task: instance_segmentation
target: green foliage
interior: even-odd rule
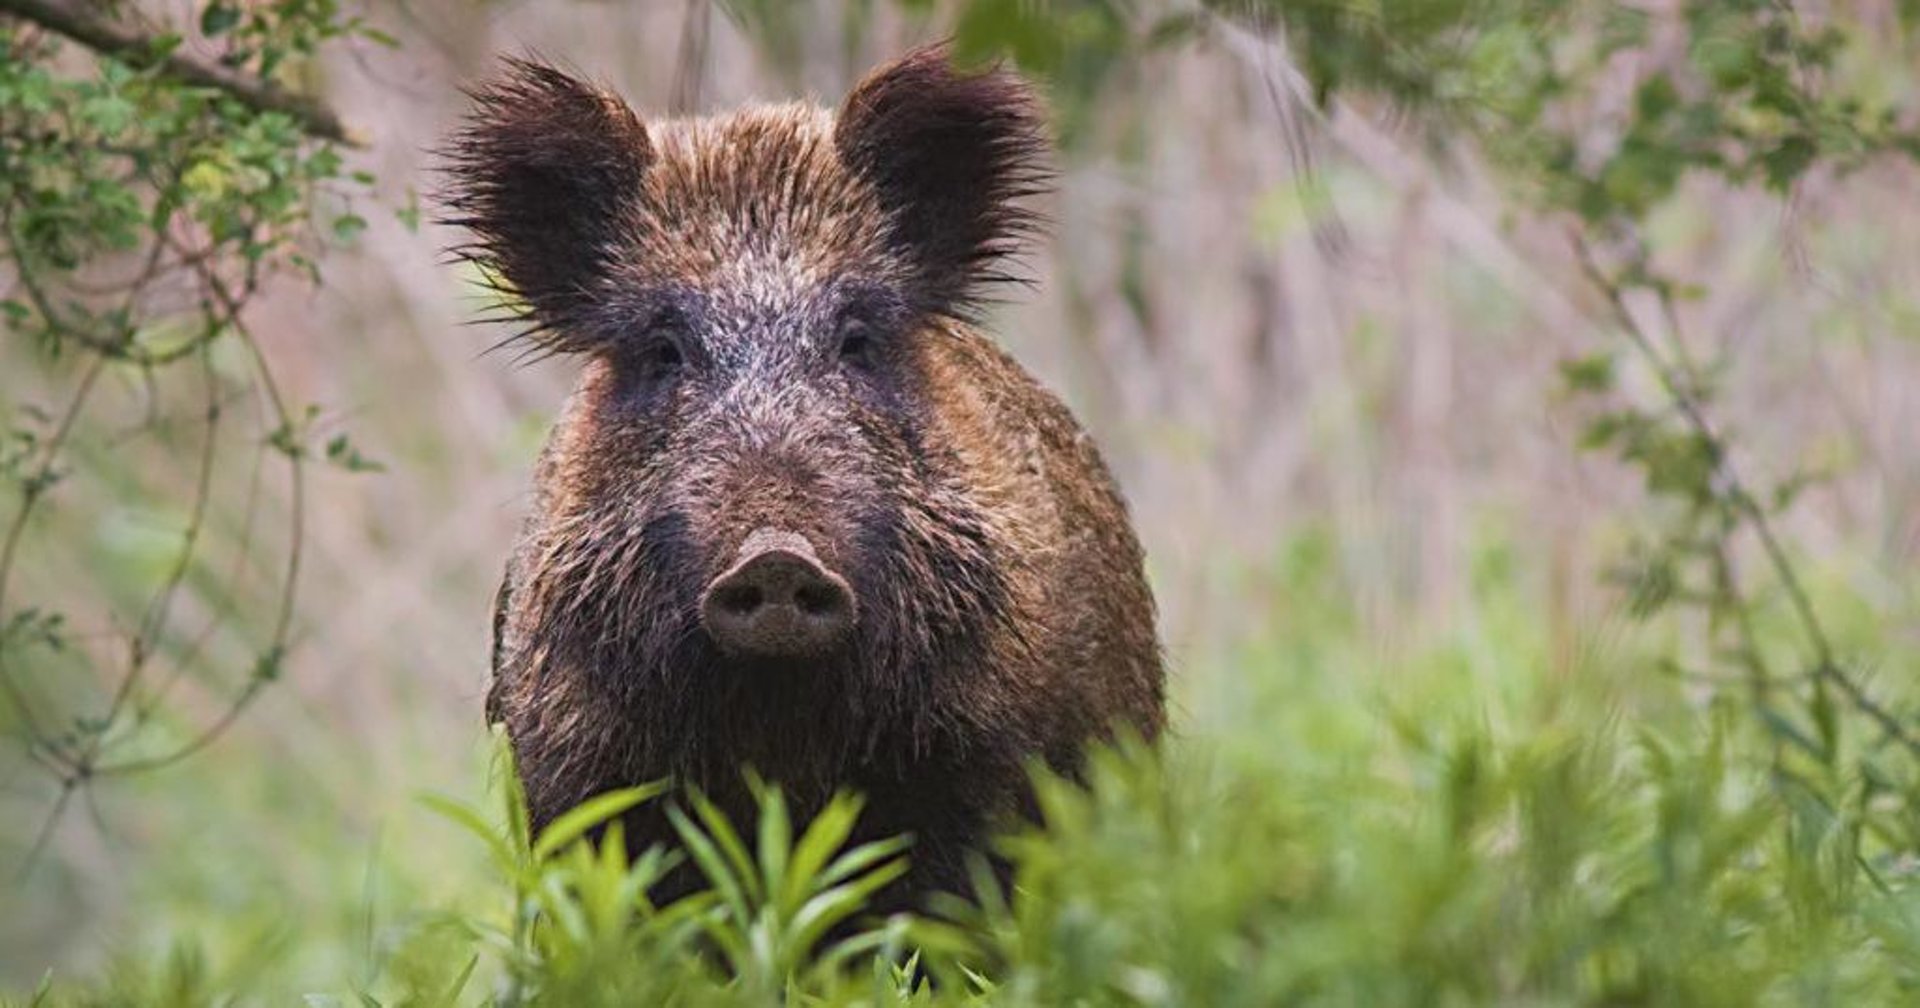
[[[702,934],[718,948],[728,969],[749,996],[763,998],[815,985],[809,979],[829,977],[848,960],[899,944],[897,931],[869,930],[826,943],[831,931],[850,922],[876,892],[905,874],[908,838],[900,837],[866,843],[844,851],[861,809],[862,800],[846,794],[833,797],[795,842],[786,805],[779,789],[754,781],[759,810],[756,843],[751,853],[734,827],[708,800],[692,795],[693,817],[676,808],[668,813],[689,856],[712,888],[713,906],[698,916]]]
[[[302,465],[313,454],[317,411],[286,402],[244,315],[257,294],[282,273],[318,281],[317,263],[328,240],[349,241],[366,223],[351,211],[352,194],[372,179],[344,172],[342,155],[292,114],[264,110],[242,90],[188,82],[169,67],[183,40],[169,33],[111,55],[84,52],[20,20],[0,20],[0,264],[8,279],[0,326],[37,350],[39,388],[8,387],[0,425],[0,677],[0,730],[21,737],[30,758],[53,778],[56,818],[74,792],[96,780],[172,764],[209,744],[279,674],[289,642],[300,553]],[[280,0],[262,5],[208,4],[196,19],[202,35],[221,41],[226,79],[253,73],[260,88],[334,39],[368,32],[329,0]],[[46,563],[30,553],[51,528],[87,528],[114,499],[120,489],[172,529],[142,563],[103,572],[98,586],[46,588],[46,599],[21,596],[22,567]],[[279,569],[257,585],[214,571],[202,532],[219,519],[215,499],[244,483],[242,527],[254,529],[263,465],[285,473],[275,499],[284,518]],[[225,695],[226,709],[189,726],[174,721],[167,699],[185,677]],[[226,578],[228,594],[258,598],[246,611],[188,624],[180,596],[201,593]],[[68,647],[57,629],[67,623],[121,628],[109,646]],[[325,460],[351,472],[379,467],[336,432],[324,447]],[[134,439],[116,414],[115,390],[135,389],[144,399],[143,437]],[[102,598],[99,611],[62,612],[75,596]],[[56,389],[57,403],[14,399]],[[172,482],[143,475],[169,469],[189,475]],[[263,559],[234,570],[272,570]]]
[[[975,905],[947,899],[915,918],[867,919],[859,904],[899,868],[899,842],[845,848],[857,802],[838,799],[808,825],[792,824],[778,789],[761,785],[758,824],[745,832],[696,799],[679,808],[683,852],[624,857],[618,813],[663,798],[653,787],[602,795],[532,838],[505,763],[495,764],[503,803],[489,814],[446,799],[427,800],[489,854],[487,875],[464,880],[460,905],[387,929],[380,969],[355,983],[304,992],[313,1005],[813,1004],[1604,1005],[1905,1004],[1920,992],[1920,911],[1910,890],[1866,884],[1853,863],[1859,824],[1782,793],[1766,779],[1766,733],[1730,709],[1669,717],[1663,730],[1608,716],[1599,701],[1558,694],[1556,716],[1514,718],[1551,679],[1506,680],[1538,657],[1529,640],[1503,636],[1512,657],[1469,662],[1454,679],[1443,647],[1390,676],[1407,714],[1376,702],[1340,729],[1333,696],[1299,692],[1258,702],[1246,724],[1158,755],[1131,744],[1095,755],[1085,785],[1042,777],[1043,828],[1019,829],[1000,843],[1015,883]],[[215,961],[187,946],[121,965],[95,988],[53,983],[46,1005],[187,1003],[281,992],[249,957]],[[646,894],[669,870],[700,870],[708,887],[663,907]],[[1337,633],[1301,681],[1353,663]],[[1237,671],[1285,679],[1279,667]]]
[[[1251,29],[1282,38],[1313,99],[1325,106],[1342,97],[1391,102],[1418,114],[1420,127],[1439,138],[1473,143],[1500,168],[1534,212],[1578,214],[1582,255],[1615,251],[1622,261],[1610,270],[1589,269],[1588,277],[1611,302],[1649,294],[1668,310],[1700,289],[1658,271],[1640,236],[1649,217],[1695,175],[1783,194],[1811,170],[1845,174],[1877,157],[1920,158],[1913,104],[1879,96],[1855,67],[1913,55],[1860,19],[1805,11],[1773,0],[1697,0],[1660,14],[1617,3],[1542,3],[1535,0],[1405,0],[1368,4],[1314,0],[1221,0],[1208,6],[1225,19],[1211,22],[1186,14],[1129,16],[1130,8],[1098,0],[1020,4],[975,0],[960,5],[958,47],[963,60],[1003,54],[1050,75],[1068,58],[1109,64],[1121,53],[1166,41]],[[1590,443],[1620,442],[1662,487],[1699,484],[1702,447],[1662,433],[1656,415],[1614,413],[1587,438]],[[1676,360],[1665,371],[1676,395],[1709,400],[1715,364]],[[1576,392],[1607,392],[1613,387],[1611,356],[1599,355],[1569,364],[1567,379]],[[1685,44],[1653,50],[1655,29],[1670,31]]]
[[[465,963],[450,979],[443,971],[405,980],[398,1003],[454,1003],[483,958],[498,966],[503,983],[493,1000],[501,1004],[606,1005],[661,1002],[700,996],[747,1004],[770,1003],[785,994],[837,988],[850,963],[897,956],[912,931],[938,935],[930,926],[899,920],[862,928],[856,919],[874,893],[904,873],[906,837],[847,846],[862,803],[852,795],[835,796],[796,837],[780,789],[753,781],[760,812],[752,844],[706,800],[695,793],[665,810],[681,839],[680,849],[654,848],[629,862],[620,815],[647,801],[665,801],[661,784],[610,792],[586,801],[530,838],[524,803],[502,734],[495,755],[504,829],[470,806],[436,796],[423,801],[482,842],[509,895],[505,920],[471,916],[432,924],[435,933],[451,928],[469,947],[461,954],[435,953],[442,967]],[[708,887],[663,906],[650,895],[672,871],[696,870]],[[381,1003],[376,994],[362,989],[356,995],[362,1002]],[[913,982],[886,971],[889,984]]]
[[[1568,225],[1573,266],[1604,307],[1597,327],[1624,340],[1625,357],[1606,349],[1563,364],[1565,390],[1592,410],[1578,446],[1610,453],[1640,476],[1651,507],[1617,574],[1630,612],[1644,620],[1677,610],[1700,617],[1699,647],[1662,661],[1668,672],[1704,685],[1717,704],[1748,712],[1767,738],[1766,779],[1837,852],[1821,884],[1841,889],[1902,875],[1920,841],[1912,811],[1920,806],[1920,733],[1904,696],[1880,697],[1838,648],[1791,545],[1777,529],[1784,512],[1819,475],[1784,460],[1766,460],[1785,474],[1759,483],[1737,457],[1738,440],[1711,417],[1729,360],[1689,345],[1685,303],[1700,287],[1663,264],[1645,238],[1649,220],[1692,183],[1787,194],[1812,173],[1838,177],[1878,158],[1910,163],[1920,158],[1912,95],[1881,96],[1857,68],[1914,56],[1904,39],[1889,39],[1862,16],[1768,0],[1691,0],[1661,10],[1609,3],[1548,4],[1518,0],[1415,0],[1369,4],[1302,0],[1222,0],[1209,6],[1230,19],[1215,31],[1249,31],[1283,42],[1313,104],[1384,102],[1412,112],[1428,135],[1467,146],[1498,169],[1515,194],[1515,209]],[[999,47],[1018,54],[1036,19],[1073,17],[1091,4],[1044,4],[1007,23]]]
[[[1552,730],[1500,746],[1477,734],[1415,729],[1417,788],[1382,780],[1336,795],[1291,777],[1164,767],[1137,754],[1102,758],[1090,793],[1055,782],[1046,789],[1048,832],[1018,839],[1019,893],[1011,912],[992,919],[997,1004],[1715,1004],[1806,1003],[1808,991],[1825,991],[1838,1003],[1894,1003],[1902,997],[1900,961],[1871,941],[1885,903],[1853,900],[1848,864],[1831,856],[1831,824],[1798,822],[1729,758],[1724,728],[1684,746],[1608,728],[1594,734]]]
[[[1876,58],[1898,58],[1862,19],[1803,11],[1776,0],[1691,0],[1661,13],[1614,2],[1557,3],[1540,0],[1388,0],[1374,4],[1334,0],[1208,0],[1216,19],[1103,0],[965,0],[955,13],[955,47],[965,61],[1003,54],[1047,78],[1070,103],[1082,100],[1130,55],[1161,45],[1247,29],[1283,38],[1310,99],[1324,107],[1341,98],[1384,101],[1411,113],[1435,137],[1473,141],[1543,208],[1576,211],[1590,224],[1616,229],[1642,220],[1694,172],[1784,192],[1810,170],[1847,171],[1881,154],[1920,155],[1911,108],[1876,95],[1852,68]],[[1655,28],[1670,28],[1687,41],[1682,52],[1651,51]],[[1631,98],[1622,109],[1607,97],[1621,85],[1616,67],[1632,60]]]

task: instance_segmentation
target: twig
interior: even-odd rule
[[[61,779],[59,793],[48,813],[37,830],[34,839],[16,870],[16,879],[25,879],[49,844],[55,830],[62,818],[78,787],[78,779],[70,776]]]
[[[355,148],[368,146],[358,133],[348,127],[331,107],[314,97],[287,90],[274,82],[201,61],[176,50],[157,61],[159,71],[184,83],[221,90],[256,111],[281,113],[295,119],[307,134]],[[84,0],[0,0],[0,13],[11,14],[80,43],[100,53],[140,61],[154,51],[155,39],[114,24],[98,8]]]
[[[1850,703],[1878,725],[1889,738],[1915,754],[1920,754],[1920,736],[1916,736],[1901,720],[1876,701],[1840,667],[1829,638],[1772,523],[1734,467],[1729,454],[1691,387],[1692,374],[1681,376],[1687,365],[1669,362],[1627,307],[1620,285],[1604,274],[1585,239],[1575,232],[1572,243],[1582,271],[1605,298],[1612,316],[1654,373],[1664,393],[1709,452],[1715,473],[1726,488],[1725,503],[1754,530],[1771,567],[1787,594],[1792,609],[1815,659],[1814,675],[1838,688]],[[1662,309],[1670,320],[1677,318],[1668,291],[1659,289]]]
[[[0,619],[5,619],[7,590],[10,585],[19,547],[32,514],[50,487],[56,461],[96,383],[104,368],[107,358],[96,355],[82,373],[71,398],[50,438],[43,444],[39,465],[23,487],[21,504],[0,542]],[[6,648],[0,648],[0,687],[4,687],[33,743],[44,748],[51,748],[49,738],[23,687],[15,680],[5,664]]]
[[[92,767],[94,776],[126,775],[170,766],[208,747],[226,732],[271,680],[269,667],[283,661],[292,627],[294,598],[302,562],[304,542],[304,456],[298,449],[284,452],[288,465],[290,539],[284,577],[281,581],[277,611],[267,650],[237,696],[213,722],[171,751],[153,756]],[[225,313],[232,330],[253,359],[261,387],[282,429],[290,429],[295,420],[262,350],[241,315],[244,302],[252,291],[251,279],[238,296],[205,263],[194,266],[209,293]]]
[[[200,355],[207,398],[207,425],[195,482],[195,497],[175,562],[151,602],[131,642],[131,656],[107,708],[81,752],[72,761],[72,777],[84,781],[95,769],[106,751],[108,734],[119,722],[148,663],[161,645],[160,639],[179,588],[190,572],[213,492],[212,479],[216,463],[219,428],[218,388],[210,351],[203,349]]]

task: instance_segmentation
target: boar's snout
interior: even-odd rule
[[[807,538],[787,530],[760,528],[748,536],[730,567],[710,584],[701,600],[701,619],[706,630],[723,651],[742,657],[775,659],[814,657],[831,651],[844,641],[857,619],[854,596],[846,581],[822,563]]]

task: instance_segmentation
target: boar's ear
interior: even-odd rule
[[[442,200],[451,212],[443,221],[468,228],[474,240],[451,251],[478,264],[509,285],[525,304],[518,315],[533,326],[528,334],[543,348],[558,351],[588,349],[591,339],[585,317],[613,269],[625,223],[638,204],[651,149],[644,124],[624,101],[553,68],[532,61],[510,60],[506,74],[470,93],[475,104],[463,128],[453,135],[445,152],[449,182]]]
[[[945,46],[928,46],[872,72],[848,95],[835,128],[835,143],[842,161],[873,184],[889,217],[889,241],[914,267],[924,307],[965,317],[974,313],[982,286],[1009,278],[1005,258],[1020,252],[1040,221],[1020,200],[1044,191],[1051,176],[1042,160],[1047,146],[1039,106],[1023,80],[1000,66],[973,74],[954,69]]]

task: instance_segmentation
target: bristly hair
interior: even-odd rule
[[[986,287],[1018,278],[1008,266],[1045,223],[1024,201],[1050,190],[1053,173],[1045,160],[1048,144],[1041,110],[1031,91],[1017,75],[998,64],[979,73],[957,70],[944,43],[919,48],[868,75],[848,96],[839,115],[834,138],[843,163],[873,184],[889,217],[889,242],[914,265],[922,308],[970,320],[978,317]]]
[[[1019,76],[1000,67],[969,73],[952,67],[945,45],[920,48],[868,75],[847,97],[836,122],[818,107],[763,106],[713,120],[668,121],[654,134],[620,98],[547,65],[511,59],[503,76],[471,92],[473,111],[442,152],[448,184],[439,201],[449,211],[440,222],[467,228],[474,240],[449,252],[480,267],[486,282],[505,299],[504,318],[523,327],[501,345],[521,344],[533,356],[592,351],[604,345],[645,271],[690,275],[737,256],[742,227],[815,243],[809,252],[843,256],[850,268],[876,268],[868,256],[878,254],[915,312],[977,322],[992,285],[1017,278],[1010,266],[1042,221],[1024,201],[1049,189],[1048,145],[1037,101]]]
[[[509,59],[505,75],[468,93],[475,107],[441,153],[448,184],[438,200],[448,212],[439,222],[467,228],[475,240],[449,249],[455,258],[479,265],[490,288],[510,299],[509,316],[526,327],[507,343],[525,340],[546,354],[591,348],[591,313],[604,299],[630,215],[636,210],[652,147],[643,121],[618,98],[554,68],[532,61]]]

